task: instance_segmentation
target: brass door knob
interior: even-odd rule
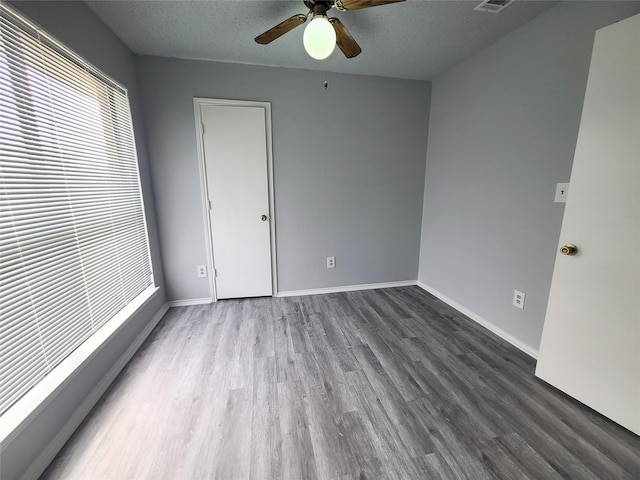
[[[560,250],[560,253],[564,255],[571,256],[575,255],[578,250],[575,244],[566,244],[566,245],[562,246]]]
[[[268,219],[267,215],[262,214],[260,218],[261,218],[261,221],[267,221]]]

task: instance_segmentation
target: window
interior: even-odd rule
[[[93,334],[153,284],[148,242],[129,104],[126,90],[77,56],[9,7],[0,3],[0,382],[0,414],[6,410]]]

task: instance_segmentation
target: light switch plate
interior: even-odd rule
[[[569,183],[557,183],[555,198],[555,202],[558,203],[566,203],[567,198],[569,189]]]

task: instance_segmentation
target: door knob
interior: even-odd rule
[[[562,246],[560,250],[560,253],[564,255],[571,256],[575,255],[578,250],[575,244],[566,244],[566,245]]]
[[[267,221],[268,219],[267,215],[262,214],[260,218],[261,218],[261,221]]]

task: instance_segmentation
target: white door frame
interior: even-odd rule
[[[208,275],[212,302],[217,301],[213,252],[213,244],[211,236],[211,224],[209,212],[209,200],[207,192],[207,183],[203,133],[203,125],[201,111],[201,106],[223,106],[256,107],[264,108],[266,129],[268,191],[271,258],[272,275],[272,296],[276,297],[278,292],[277,287],[277,267],[276,254],[275,213],[273,169],[271,111],[271,102],[248,101],[204,98],[194,97],[194,107],[200,181],[202,211],[205,229],[205,238],[206,242]]]

